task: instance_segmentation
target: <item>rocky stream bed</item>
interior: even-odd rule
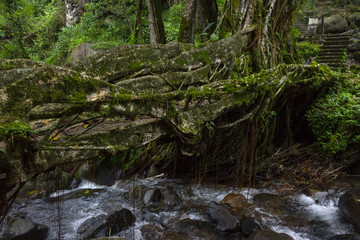
[[[355,178],[347,178],[328,185],[328,189],[323,191],[308,191],[304,193],[294,195],[284,194],[280,195],[270,189],[253,189],[245,188],[241,190],[223,185],[199,184],[181,180],[172,180],[165,178],[152,178],[121,180],[110,186],[98,185],[86,180],[74,181],[71,189],[54,192],[48,196],[37,199],[23,199],[16,202],[3,227],[2,233],[3,239],[92,239],[109,236],[119,236],[105,239],[143,239],[147,240],[160,239],[220,239],[272,239],[319,240],[360,239],[356,231],[359,231],[359,204],[357,199],[360,182]]]

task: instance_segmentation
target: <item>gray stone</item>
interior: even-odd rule
[[[112,213],[107,216],[101,218],[96,222],[94,222],[92,226],[85,232],[81,235],[82,240],[83,239],[96,238],[108,236],[115,234],[129,227],[133,223],[135,222],[135,217],[131,212],[130,210],[126,209],[120,209],[122,210],[117,210],[112,212]]]
[[[83,234],[85,232],[92,226],[101,220],[106,218],[106,215],[104,214],[99,215],[94,217],[92,217],[86,220],[78,227],[77,232],[79,234]]]
[[[84,43],[80,45],[73,48],[70,55],[71,61],[73,63],[83,59],[88,56],[94,55],[99,52],[91,48],[91,44],[89,43]]]
[[[144,224],[141,228],[141,233],[144,240],[155,240],[160,238],[163,234],[163,230],[160,228],[156,226],[149,224],[145,225]]]
[[[345,219],[353,225],[354,229],[357,233],[360,233],[360,192],[348,191],[340,197],[339,202],[339,208],[341,212]]]
[[[146,178],[147,176],[147,178],[156,176],[160,174],[160,172],[157,167],[156,167],[153,163],[147,171]]]
[[[294,239],[290,236],[284,233],[277,233],[273,231],[269,230],[258,230],[247,239],[252,240],[292,240]]]
[[[48,232],[48,227],[45,225],[34,223],[28,220],[18,217],[10,217],[7,224],[3,235],[3,239],[10,240],[39,240],[46,239]]]
[[[346,21],[344,17],[343,17],[339,14],[337,14],[332,16],[324,18],[324,29],[325,33],[341,33],[347,31],[348,26]]]
[[[151,189],[147,191],[146,192],[143,198],[143,203],[146,204],[155,203],[159,203],[163,198],[162,194],[160,190],[161,189]]]
[[[240,223],[239,219],[232,214],[230,209],[226,205],[222,205],[215,202],[211,202],[207,208],[206,211],[207,215],[208,214],[210,221],[216,224],[216,229],[220,231],[227,232],[238,232],[241,230]]]

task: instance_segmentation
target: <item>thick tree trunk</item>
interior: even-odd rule
[[[199,31],[201,35],[201,42],[205,42],[210,39],[210,35],[215,31],[217,25],[218,7],[216,0],[197,0],[197,22]]]
[[[184,43],[193,43],[194,41],[195,36],[196,12],[197,0],[185,0],[183,11],[183,15],[181,21],[178,38],[178,41]]]
[[[136,13],[136,18],[134,27],[133,38],[133,42],[136,43],[138,42],[141,37],[141,28],[142,16],[143,4],[143,0],[138,0],[137,8]]]
[[[161,43],[159,44],[164,44],[166,43],[166,39],[164,27],[162,19],[161,1],[155,0],[146,0],[147,5],[148,9],[148,15],[150,31],[150,40],[151,44],[156,44]]]

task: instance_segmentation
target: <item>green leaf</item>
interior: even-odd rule
[[[216,41],[219,40],[219,36],[217,34],[213,33],[213,35],[212,33],[210,37],[212,41]]]

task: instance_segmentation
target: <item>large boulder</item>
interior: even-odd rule
[[[208,219],[216,225],[216,229],[223,232],[237,232],[241,231],[240,220],[232,214],[231,210],[227,205],[221,204],[219,204],[215,202],[211,202],[208,207],[207,206],[206,212],[209,217],[210,218]]]
[[[3,234],[2,239],[7,240],[41,240],[46,239],[49,230],[47,226],[40,224],[34,223],[28,220],[18,217],[10,217],[7,224]]]
[[[360,192],[348,191],[340,197],[339,202],[339,208],[345,219],[352,224],[356,232],[360,233]]]
[[[81,234],[81,238],[84,239],[98,238],[101,237],[110,236],[119,232],[129,227],[133,223],[135,222],[135,217],[130,210],[126,209],[122,209],[114,211],[107,216],[101,217],[98,221],[94,221],[91,227],[89,223],[86,223],[89,227],[85,232]]]
[[[94,55],[99,52],[93,49],[92,48],[90,43],[84,43],[78,46],[73,48],[70,55],[71,60],[73,63],[83,59],[88,56]]]
[[[246,207],[247,203],[247,201],[245,197],[241,194],[229,193],[230,194],[226,195],[224,199],[220,201],[220,203],[224,204],[228,204],[231,208],[243,209],[242,208]]]
[[[327,33],[341,33],[347,31],[348,27],[347,22],[344,17],[339,14],[338,14],[327,17],[324,20],[324,32]],[[321,29],[320,27],[319,29]]]

